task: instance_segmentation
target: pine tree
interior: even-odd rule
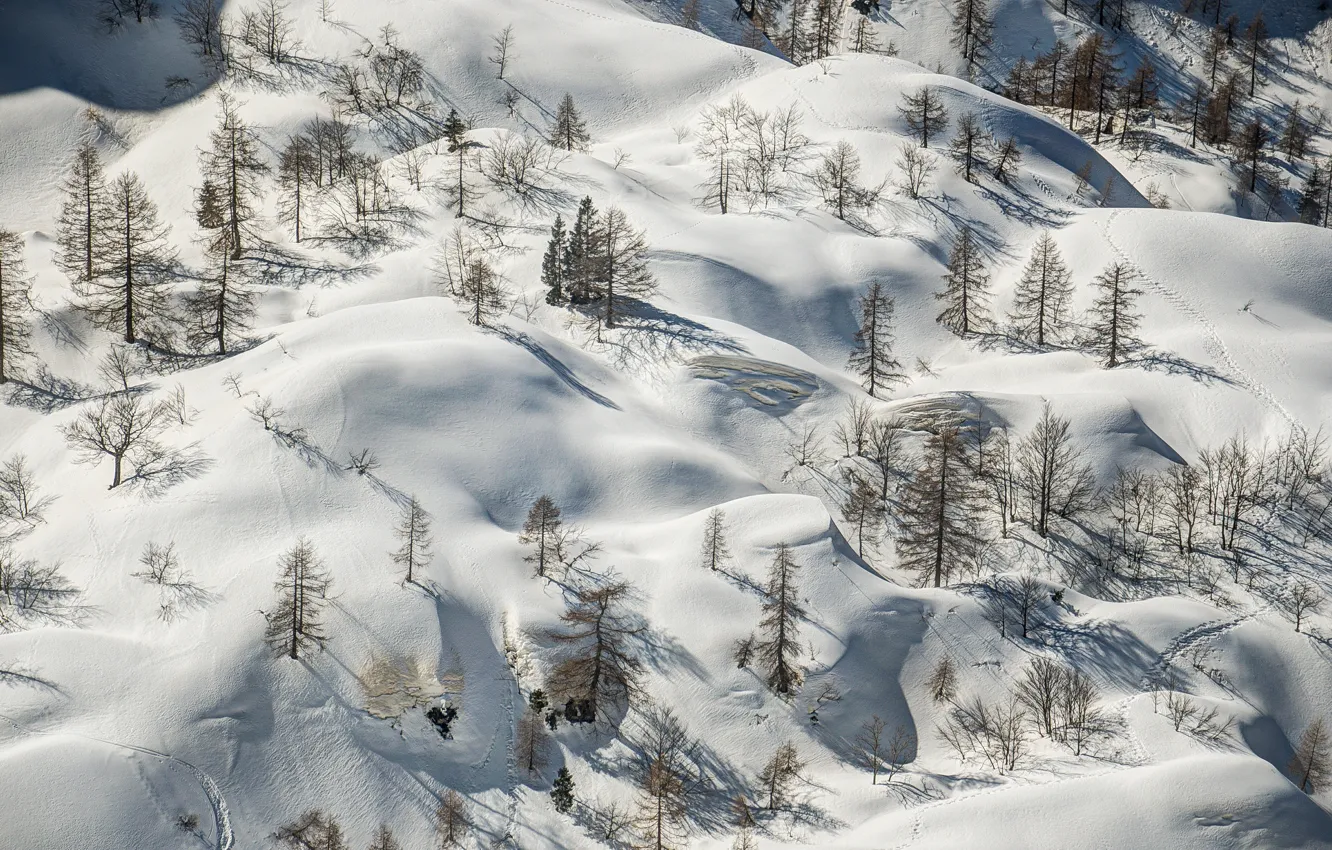
[[[1093,285],[1100,293],[1094,303],[1086,322],[1089,347],[1104,354],[1107,369],[1120,365],[1126,352],[1142,344],[1134,337],[1142,317],[1135,312],[1136,298],[1143,293],[1133,285],[1137,279],[1137,272],[1125,262],[1113,262],[1094,280]]]
[[[1047,341],[1057,341],[1068,320],[1069,301],[1073,291],[1071,276],[1050,233],[1046,230],[1038,239],[1015,293],[1013,310],[1008,317],[1019,337],[1038,346],[1045,346]]]
[[[410,584],[414,581],[415,572],[427,566],[432,558],[431,546],[433,542],[430,529],[431,516],[421,505],[416,496],[412,495],[406,505],[402,506],[399,522],[394,531],[395,536],[400,543],[400,547],[392,554],[393,562],[405,570],[405,581]]]
[[[1298,205],[1299,220],[1304,223],[1317,225],[1322,223],[1324,213],[1324,197],[1327,191],[1326,182],[1330,176],[1324,171],[1322,163],[1315,161],[1305,182]]]
[[[30,299],[31,282],[24,255],[24,238],[13,231],[0,230],[0,386],[11,379],[18,359],[33,354],[30,344],[32,307]]]
[[[725,515],[721,508],[715,508],[710,511],[705,519],[703,543],[702,548],[702,561],[712,570],[717,571],[722,569],[731,559],[731,553],[726,539],[725,524]]]
[[[945,289],[934,296],[945,303],[945,307],[936,320],[961,337],[979,332],[988,326],[989,276],[983,265],[979,243],[972,229],[964,226],[958,233],[951,251],[947,273],[944,277]]]
[[[319,164],[311,140],[303,135],[290,136],[279,157],[278,179],[283,191],[279,199],[278,209],[281,219],[292,226],[294,242],[301,243],[307,223],[305,189],[307,185],[315,184],[319,174]]]
[[[965,442],[956,427],[943,423],[927,438],[922,466],[916,471],[904,494],[897,549],[901,568],[916,573],[922,586],[941,586],[958,570],[974,563],[981,540],[980,507]]]
[[[625,608],[632,594],[631,586],[624,582],[610,581],[601,585],[577,591],[570,600],[566,612],[560,617],[565,628],[550,632],[549,637],[557,646],[562,659],[551,672],[551,690],[558,695],[586,703],[588,717],[607,713],[610,707],[626,709],[638,691],[643,664],[635,652],[634,639],[645,631],[645,625]]]
[[[657,284],[647,265],[647,242],[643,232],[633,227],[624,211],[611,206],[601,218],[596,240],[598,250],[595,254],[596,281],[602,289],[604,325],[609,328],[615,326],[616,306],[620,299],[631,296],[645,296],[655,292]]]
[[[568,241],[562,217],[557,214],[551,229],[551,237],[542,261],[541,283],[548,289],[545,298],[547,304],[558,305],[567,301],[565,273],[565,256],[568,246]]]
[[[898,108],[912,134],[920,135],[921,147],[928,148],[930,138],[944,132],[948,124],[948,114],[936,89],[930,86],[924,86],[915,93],[903,96],[903,102]]]
[[[227,355],[229,340],[242,336],[252,325],[255,313],[256,294],[250,286],[250,274],[245,265],[234,261],[229,230],[223,228],[205,247],[206,264],[197,290],[186,297],[184,307],[190,323],[187,335],[189,344],[198,351],[209,345],[215,345],[218,354]]]
[[[598,249],[598,234],[600,230],[600,216],[589,197],[585,197],[580,204],[564,255],[563,266],[563,278],[568,296],[572,303],[579,304],[589,303],[594,299],[595,259]]]
[[[561,767],[558,772],[556,778],[552,784],[551,797],[553,805],[557,812],[567,814],[573,807],[575,800],[575,783],[570,772],[567,767]]]
[[[137,175],[127,172],[116,178],[109,189],[104,227],[97,233],[93,279],[79,282],[80,306],[94,324],[108,329],[123,328],[124,342],[135,343],[145,325],[168,319],[168,304],[163,287],[175,266],[176,254],[167,241],[168,227],[158,221],[157,211]]]
[[[89,284],[99,273],[98,259],[108,226],[109,202],[102,163],[96,148],[86,142],[77,149],[70,172],[63,182],[61,188],[64,198],[57,226],[57,244],[56,263],[76,286]]]
[[[302,651],[314,646],[322,647],[327,639],[321,618],[322,610],[326,606],[331,580],[309,541],[303,538],[280,559],[281,575],[275,586],[279,593],[278,607],[267,615],[266,642],[281,655],[297,659]]]
[[[210,136],[210,148],[201,153],[200,169],[205,181],[218,187],[223,215],[223,225],[230,233],[229,241],[233,259],[240,259],[247,245],[261,242],[259,209],[262,205],[262,190],[259,182],[269,169],[260,156],[260,145],[257,135],[239,116],[236,103],[224,93],[219,102],[218,126]]]
[[[864,387],[871,396],[877,396],[879,391],[906,380],[899,361],[893,357],[894,333],[893,324],[895,301],[880,281],[872,281],[866,293],[859,298],[860,323],[854,338],[855,344],[849,359],[849,367],[861,376]]]
[[[779,695],[788,695],[799,685],[802,678],[797,659],[800,651],[799,636],[799,623],[807,614],[800,602],[798,583],[799,564],[795,560],[787,544],[780,543],[771,566],[762,606],[763,615],[760,621],[762,636],[755,646],[755,651],[760,662],[767,670],[767,682]]]
[[[549,141],[552,146],[569,151],[582,151],[587,149],[590,139],[586,126],[577,109],[572,95],[566,93],[558,105],[555,117],[550,129]]]
[[[530,546],[534,549],[524,560],[534,565],[535,573],[538,577],[546,577],[549,571],[559,565],[559,549],[562,523],[560,517],[560,510],[549,496],[543,495],[537,499],[531,508],[518,538],[521,544]]]

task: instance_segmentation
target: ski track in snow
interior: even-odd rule
[[[235,845],[235,836],[231,825],[228,805],[215,780],[207,773],[191,763],[166,753],[141,746],[122,743],[66,730],[46,731],[33,729],[8,716],[0,715],[0,719],[11,726],[22,735],[38,736],[51,735],[65,735],[99,743],[158,759],[174,770],[182,768],[189,772],[199,784],[208,801],[214,817],[215,837],[214,850],[231,850]]]
[[[1205,348],[1229,371],[1234,382],[1267,405],[1284,418],[1293,428],[1300,429],[1299,424],[1267,387],[1247,372],[1235,359],[1223,340],[1215,324],[1199,309],[1190,303],[1177,291],[1148,273],[1130,258],[1126,252],[1117,244],[1111,234],[1113,223],[1122,211],[1116,210],[1106,218],[1102,228],[1104,237],[1108,245],[1119,259],[1136,270],[1141,279],[1178,311],[1190,319],[1203,332]]]
[[[1166,674],[1179,658],[1197,646],[1211,642],[1260,616],[1267,611],[1266,606],[1262,606],[1235,618],[1208,621],[1197,625],[1177,635],[1160,654],[1157,659],[1140,680],[1139,687],[1142,692],[1149,692],[1154,686],[1162,681]]]

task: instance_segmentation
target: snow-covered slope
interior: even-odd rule
[[[1318,228],[1148,207],[1135,174],[1047,116],[932,68],[952,57],[936,0],[882,4],[903,58],[851,55],[793,68],[733,17],[725,0],[703,4],[704,34],[673,24],[683,5],[601,0],[334,0],[325,22],[318,0],[290,3],[301,60],[267,83],[213,78],[180,42],[170,15],[105,33],[87,1],[0,8],[0,226],[22,232],[43,318],[34,346],[54,379],[91,387],[113,336],[85,324],[52,257],[61,179],[80,140],[92,138],[113,172],[139,172],[188,262],[195,262],[197,161],[225,89],[274,157],[287,135],[329,109],[320,64],[347,60],[389,23],[422,59],[436,108],[472,117],[474,141],[492,148],[507,134],[541,135],[566,91],[586,118],[594,143],[542,176],[547,204],[488,188],[476,207],[514,224],[496,261],[512,289],[514,309],[481,329],[435,283],[435,255],[456,221],[439,190],[414,191],[398,168],[409,155],[362,127],[359,146],[382,155],[390,188],[423,217],[401,244],[357,258],[290,237],[270,216],[270,238],[324,273],[303,285],[278,273],[262,288],[254,344],[226,358],[154,358],[139,391],[161,399],[179,386],[198,419],[169,438],[202,454],[194,474],[162,493],[108,487],[109,467],[79,465],[60,430],[86,410],[29,371],[0,408],[0,462],[23,453],[52,503],[44,523],[13,543],[14,554],[55,566],[82,592],[69,609],[0,634],[0,847],[256,848],[311,807],[335,814],[355,849],[387,822],[407,847],[432,847],[435,808],[446,788],[470,800],[477,847],[572,848],[624,845],[631,831],[606,839],[598,811],[634,803],[647,700],[617,727],[560,725],[544,769],[528,773],[517,760],[519,717],[549,671],[569,585],[535,578],[517,537],[533,500],[548,494],[602,551],[584,567],[631,581],[649,702],[674,710],[695,739],[706,778],[690,802],[686,847],[731,847],[731,797],[765,803],[758,777],[778,743],[794,741],[809,767],[788,813],[759,813],[758,847],[1332,847],[1327,791],[1305,795],[1283,773],[1301,734],[1332,698],[1323,613],[1310,613],[1298,634],[1272,601],[1294,574],[1327,585],[1326,550],[1255,528],[1243,566],[1208,555],[1213,584],[1094,582],[1088,519],[1044,539],[1021,527],[988,550],[979,573],[952,587],[915,589],[890,540],[857,555],[831,436],[852,399],[919,426],[944,409],[1023,436],[1048,403],[1070,422],[1077,452],[1104,486],[1123,468],[1168,469],[1242,432],[1255,443],[1320,426],[1332,411],[1332,236]],[[1072,271],[1078,312],[1092,303],[1091,279],[1114,260],[1139,267],[1145,355],[1114,371],[1072,344],[1037,352],[998,335],[962,341],[935,322],[947,253],[963,227],[983,240],[1002,318],[1036,236],[1051,230]],[[738,96],[768,112],[795,106],[820,152],[845,138],[860,152],[865,186],[886,181],[882,200],[854,223],[837,219],[806,186],[767,208],[721,214],[699,203],[709,171],[694,149],[703,112]],[[926,682],[945,655],[957,664],[959,697],[1004,703],[1032,658],[1054,658],[1090,676],[1108,733],[1089,754],[1032,735],[1032,757],[1014,771],[959,757],[935,732],[947,715]],[[569,309],[544,304],[540,260],[555,211],[570,219],[581,196],[621,208],[645,234],[659,287],[626,328],[593,335]],[[992,136],[1015,139],[1023,159],[1011,181],[965,182],[942,154],[931,189],[918,202],[893,188],[909,133],[897,105],[923,86],[935,86],[954,114],[973,110]],[[763,577],[781,543],[800,562],[804,686],[782,699],[732,655],[759,622]],[[304,536],[334,579],[325,650],[278,659],[262,640],[280,557]],[[886,399],[871,400],[845,366],[857,327],[856,298],[874,281],[896,298],[897,350],[909,378]],[[418,670],[428,701],[444,693],[461,714],[443,741],[418,705],[391,722],[369,710],[389,668]],[[1041,627],[1025,639],[998,632],[983,600],[995,573],[1039,575]],[[434,516],[434,561],[408,585],[389,556],[402,503],[414,496]],[[916,739],[895,783],[872,785],[854,750],[872,715]],[[165,618],[159,589],[133,576],[148,543],[171,544],[198,587]],[[1214,740],[1177,731],[1154,691],[1167,679],[1236,724]],[[1063,32],[1044,0],[1013,0],[1000,6],[999,52]],[[706,515],[723,509],[734,559],[729,572],[708,571],[699,555]],[[791,447],[809,427],[826,438],[820,470],[792,467]],[[502,83],[488,59],[492,36],[512,23],[517,53]],[[574,816],[557,814],[547,792],[562,765],[578,783]],[[447,183],[453,159],[426,142],[426,184]],[[346,460],[367,448],[380,466],[359,475]],[[281,412],[267,429],[249,412],[266,399]],[[502,99],[509,88],[521,95],[512,118]]]

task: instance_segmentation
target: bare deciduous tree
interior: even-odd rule
[[[1287,769],[1288,773],[1301,790],[1311,794],[1322,789],[1332,764],[1329,760],[1332,755],[1332,737],[1328,733],[1322,718],[1317,718],[1307,727],[1302,735],[1298,746]]]
[[[327,604],[331,579],[310,542],[303,538],[280,558],[280,576],[275,585],[279,595],[275,609],[265,614],[267,621],[265,640],[274,650],[293,659],[299,658],[301,651],[314,647],[322,647],[327,640],[321,613]]]
[[[415,572],[427,566],[432,558],[431,547],[433,543],[430,528],[431,516],[421,505],[416,496],[412,494],[407,504],[402,506],[398,523],[393,532],[401,547],[392,553],[393,562],[405,570],[405,582],[413,583]]]
[[[561,659],[551,672],[551,691],[558,696],[586,703],[585,716],[607,715],[612,708],[626,709],[638,691],[642,667],[633,642],[646,628],[641,619],[626,609],[634,591],[623,581],[608,580],[599,585],[583,589],[574,594],[561,618],[564,628],[547,633],[556,645]]]
[[[731,554],[726,537],[725,520],[725,512],[719,508],[715,508],[710,511],[705,519],[702,549],[702,560],[713,571],[721,570],[731,561]]]
[[[504,80],[508,64],[515,57],[513,28],[511,24],[505,26],[501,31],[492,37],[492,52],[488,59],[490,63],[496,66],[498,79]]]
[[[754,647],[757,657],[766,670],[767,683],[780,695],[790,694],[800,683],[802,676],[797,659],[800,651],[799,636],[799,623],[807,615],[799,598],[798,580],[799,566],[786,543],[780,543],[770,569],[762,607],[763,615],[760,621],[762,636]]]
[[[560,564],[560,533],[562,529],[561,511],[550,497],[543,495],[536,500],[529,512],[518,538],[521,544],[533,547],[533,551],[525,557],[526,561],[534,565],[535,573],[538,577],[546,577],[549,570]]]
[[[767,798],[765,808],[770,811],[777,811],[785,808],[792,803],[796,785],[803,779],[802,774],[806,765],[793,742],[787,741],[780,744],[758,776],[763,795]]]

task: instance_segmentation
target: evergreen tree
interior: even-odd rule
[[[558,695],[586,704],[584,715],[590,719],[608,712],[609,707],[626,708],[637,693],[643,665],[636,654],[633,643],[646,629],[641,620],[625,609],[632,594],[631,586],[621,581],[609,581],[600,585],[579,590],[572,597],[561,620],[565,628],[549,633],[562,658],[551,673],[551,690]]]
[[[1107,369],[1120,365],[1126,352],[1142,344],[1134,337],[1142,318],[1136,311],[1136,298],[1143,293],[1133,285],[1137,279],[1137,272],[1125,262],[1113,262],[1094,280],[1093,285],[1099,292],[1086,322],[1089,346],[1105,356]]]
[[[603,319],[606,327],[614,327],[616,323],[616,307],[620,299],[631,296],[645,296],[655,292],[657,284],[647,265],[647,243],[643,232],[633,227],[625,213],[617,207],[611,207],[604,214],[597,229],[595,258],[596,280],[603,294]]]
[[[103,167],[97,149],[85,141],[77,150],[70,172],[63,182],[61,188],[64,198],[57,226],[57,244],[56,263],[76,286],[89,284],[99,273],[97,263],[108,225],[109,204]]]
[[[297,659],[302,651],[314,646],[322,647],[327,639],[320,616],[326,604],[331,580],[309,541],[302,537],[293,548],[284,554],[280,562],[281,575],[275,586],[279,593],[278,607],[266,616],[268,621],[265,637],[266,642],[281,655]]]
[[[229,232],[229,241],[233,259],[241,259],[246,245],[263,241],[259,231],[262,200],[261,180],[269,169],[260,156],[260,143],[256,134],[239,116],[236,103],[224,93],[219,102],[218,126],[210,136],[210,147],[201,153],[200,169],[205,182],[217,187],[222,213],[223,225]]]
[[[936,89],[930,86],[924,86],[915,93],[903,96],[903,102],[898,108],[912,134],[920,135],[921,147],[928,148],[930,138],[944,132],[948,124],[948,114]]]
[[[1038,346],[1045,346],[1047,342],[1057,340],[1068,320],[1069,301],[1073,291],[1071,274],[1063,261],[1053,237],[1047,230],[1038,239],[1015,293],[1013,310],[1008,317],[1019,337]]]
[[[575,800],[575,783],[570,772],[567,767],[561,767],[558,772],[556,778],[552,784],[551,797],[555,810],[566,815],[573,807]]]
[[[521,544],[531,546],[534,550],[523,559],[534,565],[535,573],[538,577],[545,577],[549,571],[559,565],[560,545],[562,530],[562,522],[560,518],[560,510],[549,496],[543,495],[534,502],[518,538]]]
[[[1315,161],[1301,193],[1298,205],[1299,220],[1304,223],[1318,225],[1322,223],[1324,216],[1324,198],[1327,192],[1327,183],[1329,176],[1323,167],[1322,163]]]
[[[849,359],[849,367],[860,375],[866,390],[872,396],[877,396],[879,391],[906,380],[906,376],[900,371],[901,363],[893,357],[894,334],[893,323],[895,303],[881,282],[873,281],[858,302],[861,319],[855,338],[855,345]]]
[[[916,471],[904,494],[897,549],[901,568],[916,573],[922,586],[941,586],[958,570],[974,564],[981,541],[979,495],[972,477],[970,460],[964,440],[957,428],[949,424],[942,424],[927,438],[922,466]]]
[[[452,203],[456,206],[456,217],[462,218],[466,213],[467,204],[478,197],[477,191],[467,184],[467,170],[472,151],[476,144],[465,137],[471,128],[452,108],[444,123],[443,130],[443,138],[448,142],[448,152],[455,156],[455,168],[456,178],[451,188]]]
[[[549,141],[552,146],[569,151],[582,151],[587,149],[590,139],[586,126],[577,109],[572,95],[566,93],[558,105],[555,117],[550,129]]]
[[[184,307],[190,322],[186,340],[198,351],[209,345],[215,345],[218,353],[224,355],[228,353],[229,340],[242,336],[252,325],[255,313],[256,294],[250,285],[250,275],[246,265],[234,262],[229,230],[223,228],[205,247],[206,266],[200,279],[199,288],[185,298]]]
[[[281,219],[292,226],[294,242],[301,243],[307,223],[305,189],[307,185],[314,184],[319,175],[319,165],[311,140],[303,135],[290,136],[280,155],[279,162],[278,179],[283,191],[279,199],[278,208]]]
[[[15,365],[19,358],[33,354],[30,344],[32,307],[30,299],[31,281],[24,256],[24,241],[22,236],[11,231],[0,230],[0,386],[12,378]]]
[[[1257,191],[1259,178],[1263,176],[1265,153],[1270,143],[1270,135],[1260,118],[1256,117],[1245,125],[1240,134],[1235,149],[1235,156],[1239,163],[1243,181],[1248,192],[1253,193]]]
[[[755,646],[755,651],[760,662],[767,670],[767,683],[780,695],[790,694],[800,683],[802,676],[797,660],[800,651],[799,634],[799,623],[807,614],[801,603],[797,579],[800,567],[793,557],[787,544],[780,543],[771,566],[762,606],[763,615],[760,621],[762,636]]]
[[[564,253],[563,268],[563,278],[569,299],[576,304],[590,303],[595,298],[594,287],[596,272],[595,264],[600,230],[600,216],[589,197],[585,197],[580,203],[573,228]]]
[[[558,305],[566,302],[565,257],[569,242],[562,217],[557,214],[551,229],[551,237],[542,261],[541,283],[547,287],[546,302],[552,305]]]
[[[79,306],[95,325],[110,329],[123,329],[125,343],[135,343],[144,326],[168,319],[168,304],[163,287],[175,266],[176,254],[167,241],[168,227],[159,222],[156,209],[138,176],[128,171],[115,179],[109,189],[104,229],[98,232],[95,246],[94,277],[78,283]]]
[[[430,562],[432,556],[431,547],[433,543],[430,528],[431,516],[421,505],[416,496],[412,495],[406,505],[402,506],[399,522],[394,531],[395,536],[400,543],[399,548],[391,554],[394,563],[405,570],[405,581],[410,584],[414,581],[415,572],[427,566]]]
[[[961,337],[982,331],[989,323],[988,302],[990,298],[988,273],[984,268],[979,243],[971,228],[964,226],[959,232],[952,247],[943,291],[934,296],[945,303],[945,307],[936,320]]]
[[[721,508],[715,508],[710,511],[705,519],[702,553],[703,562],[712,570],[716,571],[721,569],[731,560],[731,553],[726,539],[725,526],[725,515]]]

